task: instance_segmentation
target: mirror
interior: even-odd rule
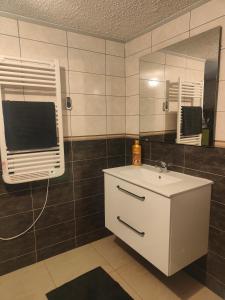
[[[219,56],[220,50],[221,28],[217,28],[210,30],[150,54],[140,57],[140,136],[152,141],[156,141],[203,146],[214,146],[215,123],[219,70]]]

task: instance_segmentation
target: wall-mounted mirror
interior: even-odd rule
[[[201,146],[214,146],[215,118],[218,86],[221,28],[218,27],[214,29],[192,37],[156,52],[146,55],[140,58],[140,135],[151,140]]]

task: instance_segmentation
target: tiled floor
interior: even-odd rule
[[[183,272],[180,272],[171,278],[167,278],[144,262],[138,255],[136,255],[113,236],[111,236],[100,240],[65,253],[59,255],[33,265],[0,277],[0,300],[47,300],[45,294],[49,291],[82,274],[98,266],[100,266],[114,278],[135,300],[173,300],[177,299],[206,300],[215,300],[220,298],[205,287]]]

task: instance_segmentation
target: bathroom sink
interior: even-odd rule
[[[152,170],[144,166],[142,167],[135,167],[128,169],[121,170],[121,174],[125,174],[124,175],[134,179],[137,178],[143,182],[157,186],[164,186],[170,184],[176,183],[182,180],[173,176],[169,175],[170,174],[169,172],[165,173],[160,173],[158,169],[156,168]]]
[[[160,172],[160,169],[153,166],[146,165],[138,166],[134,166],[130,165],[132,166],[127,166],[108,169],[103,170],[104,173],[108,174],[147,189],[167,197],[171,197],[178,194],[191,190],[198,188],[205,185],[213,184],[213,182],[209,180],[180,173],[172,171]]]

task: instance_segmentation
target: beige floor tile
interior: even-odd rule
[[[108,272],[112,271],[112,267],[108,263],[94,248],[89,245],[86,245],[73,250],[49,259],[44,262],[48,269],[56,285],[59,286],[70,280],[79,276],[99,266]]]
[[[140,296],[126,283],[116,271],[112,272],[111,271],[110,275],[115,281],[119,283],[122,288],[135,300],[141,300]]]
[[[34,293],[41,295],[45,295],[49,291],[55,288],[55,286],[48,272],[48,271],[43,263],[39,263],[26,267],[6,275],[0,278],[0,291],[1,299],[7,300],[22,299],[27,295]]]
[[[133,257],[119,245],[118,246],[117,240],[115,236],[110,236],[97,241],[91,244],[97,251],[99,253],[107,260],[114,269],[117,269],[129,263],[131,263],[135,261]]]

